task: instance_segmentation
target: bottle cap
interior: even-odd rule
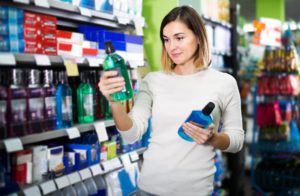
[[[105,50],[106,54],[114,53],[115,51],[114,47],[111,41],[106,41],[105,44]]]
[[[214,108],[215,108],[215,104],[213,102],[209,102],[202,110],[202,113],[207,116],[210,115]]]

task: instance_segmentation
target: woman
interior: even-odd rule
[[[133,142],[141,138],[148,126],[148,118],[152,116],[152,131],[148,149],[144,154],[144,160],[138,185],[139,189],[137,195],[176,195],[180,196],[195,195],[212,195],[214,174],[216,170],[214,164],[215,149],[220,149],[229,152],[236,152],[242,149],[244,138],[244,132],[242,128],[242,121],[239,91],[235,80],[232,76],[209,68],[210,60],[209,46],[205,29],[200,17],[194,9],[186,6],[182,6],[173,9],[166,15],[161,24],[160,35],[163,46],[162,57],[162,63],[163,71],[159,72],[149,73],[143,80],[132,111],[127,115],[120,103],[110,100],[110,94],[121,90],[125,84],[122,77],[112,77],[118,74],[113,71],[105,72],[100,79],[99,87],[103,94],[109,99],[113,116],[116,126],[124,139],[129,142]],[[201,110],[210,100],[216,106],[212,114],[214,122],[206,129],[184,122],[192,110]],[[179,137],[177,131],[181,125],[186,133],[196,142],[188,142]]]

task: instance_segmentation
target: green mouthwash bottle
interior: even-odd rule
[[[106,57],[105,57],[103,65],[104,71],[112,71],[110,70],[118,71],[119,75],[123,77],[125,81],[125,85],[123,89],[119,92],[117,92],[111,95],[112,99],[115,101],[120,101],[127,100],[133,97],[133,92],[131,84],[126,66],[124,59],[119,55],[115,53],[115,50],[113,46],[111,41],[107,41],[105,44]]]

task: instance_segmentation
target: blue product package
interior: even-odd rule
[[[105,40],[118,41],[125,42],[125,34],[123,33],[108,31],[106,31],[105,34]]]
[[[82,7],[94,10],[95,8],[95,1],[93,0],[81,0],[80,3],[80,7]]]
[[[95,34],[96,36],[97,34],[97,32],[104,32],[105,30],[104,28],[96,26],[90,25],[80,25],[79,28],[79,32],[84,34],[84,39],[86,40],[93,41],[97,41]],[[103,34],[103,38],[104,40],[104,36]]]
[[[98,11],[106,12],[108,13],[112,13],[113,9],[113,6],[110,0],[94,0],[96,1],[95,4],[96,4],[95,7],[96,5],[95,9]]]
[[[129,43],[132,43],[142,45],[143,43],[143,37],[141,36],[131,35],[125,34],[125,41]]]
[[[200,127],[206,128],[211,124],[213,120],[210,114],[213,110],[215,106],[214,103],[210,102],[203,108],[202,112],[201,110],[193,110],[189,116],[185,121],[185,122],[189,122],[196,123],[197,126],[202,126]],[[180,128],[178,130],[178,135],[183,139],[190,142],[191,142],[195,141],[185,133],[181,125]]]

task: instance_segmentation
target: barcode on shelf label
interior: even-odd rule
[[[85,168],[87,169],[84,169],[80,171],[79,172],[82,180],[85,180],[91,177],[92,177],[92,176],[91,172],[89,168]]]
[[[135,152],[130,152],[129,155],[131,159],[132,162],[139,160],[139,157],[138,153],[134,151]]]
[[[69,180],[70,184],[74,184],[81,181],[81,180],[80,176],[78,172],[73,172],[75,173],[70,174],[67,176]]]
[[[68,176],[63,176],[61,177],[60,177],[56,179],[55,180],[56,184],[59,190],[60,189],[64,188],[70,185],[70,183],[67,177]]]
[[[40,186],[42,190],[43,194],[44,195],[48,194],[52,192],[56,191],[56,187],[54,181],[52,180],[50,180],[46,182],[41,184]]]
[[[23,190],[25,196],[34,196],[32,195],[37,196],[41,196],[41,193],[38,187],[37,186],[33,186],[29,188]]]
[[[94,126],[98,137],[99,142],[107,141],[108,139],[108,137],[106,127],[104,122],[97,122],[93,124],[95,125]]]
[[[21,141],[20,138],[14,138],[12,139],[6,139],[3,141],[7,152],[9,153],[14,152],[21,150],[23,150],[23,146]]]
[[[50,4],[49,4],[48,0],[34,0],[36,6],[45,7],[46,8],[50,8]]]
[[[51,64],[49,57],[46,55],[37,55],[35,54],[34,56],[37,66],[50,66]]]
[[[98,174],[103,174],[103,171],[100,165],[98,164],[91,166],[90,168],[92,172],[93,176],[100,175]]]
[[[29,4],[30,2],[30,0],[12,0],[17,3]]]
[[[81,15],[85,16],[92,17],[92,13],[91,10],[83,7],[79,7],[80,13]]]
[[[125,168],[126,167],[127,167],[131,165],[131,163],[130,159],[129,154],[125,154],[120,157]]]
[[[69,139],[72,139],[80,137],[80,133],[77,127],[73,127],[71,128],[67,128],[66,131],[68,135]]]
[[[0,53],[0,65],[16,65],[16,59],[14,55],[15,54],[9,53]]]

